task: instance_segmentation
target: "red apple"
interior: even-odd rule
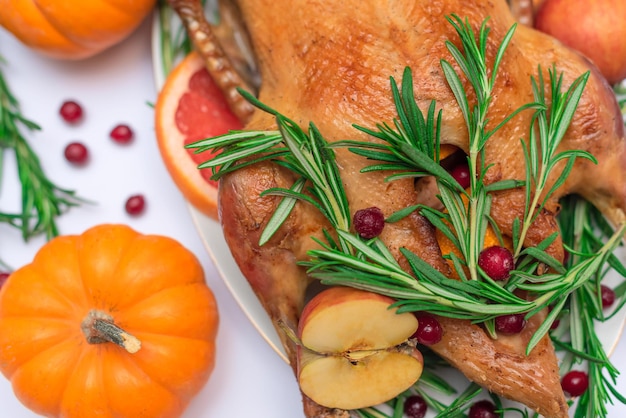
[[[332,287],[316,295],[306,306],[302,313],[298,328],[298,336],[301,342],[298,353],[298,379],[301,391],[314,401],[323,406],[348,410],[376,405],[392,399],[406,390],[418,380],[423,370],[423,356],[408,340],[417,329],[418,321],[412,313],[397,314],[396,309],[390,309],[393,299],[374,293],[343,287]]]
[[[626,78],[626,0],[545,0],[537,11],[534,22],[535,28],[556,38],[566,45],[579,51],[591,60],[605,77],[609,83],[614,84]]]

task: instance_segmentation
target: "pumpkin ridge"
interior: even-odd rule
[[[200,285],[204,286],[203,282],[195,281],[197,282],[181,283],[176,283],[170,286],[161,289],[155,292],[150,293],[141,298],[134,301],[123,308],[124,310],[128,310],[138,304],[143,303],[154,297],[159,295],[164,292],[173,290],[174,289]]]
[[[176,250],[181,254],[188,251],[177,242],[166,237],[155,235],[142,235],[138,234],[127,241],[119,253],[119,257],[112,266],[112,277],[125,278],[129,279],[128,285],[137,287],[133,282],[133,277],[127,274],[134,269],[132,262],[129,265],[129,260],[139,257],[143,257],[146,252],[146,246],[153,252],[156,248],[160,251],[168,251],[173,244]],[[188,281],[182,282],[169,269],[172,280],[160,284],[164,287],[158,287],[133,294],[132,297],[126,300],[116,300],[117,305],[107,307],[110,311],[127,309],[138,303],[141,303],[147,299],[162,292],[182,286],[201,284],[202,286],[206,286],[203,270],[199,272],[203,275],[192,274],[184,279]],[[190,266],[198,265],[200,270],[202,270],[194,254],[188,253],[194,258],[188,261]],[[162,271],[155,271],[154,274],[163,275]],[[155,243],[155,238],[159,238],[159,243]],[[167,239],[166,245],[162,242]],[[130,265],[131,270],[128,270]]]
[[[46,348],[38,352],[30,358],[20,362],[15,368],[15,372],[10,376],[12,376],[31,362],[36,361],[40,361],[39,358],[49,351],[67,342],[69,338],[64,338],[62,335],[60,340],[47,346]],[[80,352],[80,357],[83,357],[84,348],[76,350]],[[72,369],[75,369],[77,362],[74,362]],[[73,370],[69,374],[70,376],[73,372]]]
[[[13,374],[33,360],[44,354],[48,351],[62,344],[68,340],[64,335],[55,335],[54,338],[50,337],[50,338],[46,340],[46,345],[44,349],[33,354],[33,356],[29,358],[25,358],[19,357],[19,363],[15,363],[14,367],[14,372],[6,378],[10,378]],[[10,317],[5,317],[2,319],[13,319]],[[19,317],[13,317],[16,318],[21,318]],[[1,368],[4,369],[4,367]]]
[[[123,241],[119,250],[119,254],[111,270],[111,275],[114,277],[119,277],[120,264],[125,254],[140,237],[140,235],[135,231],[128,227],[118,227],[122,230],[130,230],[133,234],[131,238]],[[98,306],[98,301],[90,291],[90,287],[88,283],[86,283],[87,273],[84,269],[87,267],[82,262],[78,262],[78,272],[87,304],[94,308],[100,309],[106,311],[110,311],[103,306]],[[77,254],[81,255],[85,255],[85,251],[90,252],[94,250],[85,250],[85,244],[84,235],[76,236],[74,243]],[[108,240],[119,240],[119,235],[107,236]],[[80,256],[79,260],[83,259]],[[104,302],[102,299],[100,302]]]
[[[71,318],[60,317],[42,316],[29,316],[17,313],[13,315],[7,314],[2,315],[2,319],[24,319],[34,321],[51,321],[56,322],[67,323],[71,325],[75,323],[75,320]]]
[[[163,382],[145,369],[140,361],[135,361],[131,356],[129,359],[132,364],[145,375],[145,377],[156,383],[159,386],[163,388],[176,397],[181,397],[185,395],[180,390],[182,389],[166,384],[169,382]],[[185,337],[180,337],[169,334],[163,334],[157,333],[146,332],[142,333],[138,333],[142,337],[136,336],[142,341],[148,341],[148,345],[150,343],[149,339],[144,338],[152,335],[156,336],[174,339],[180,339],[194,341],[207,346],[210,352],[210,347],[216,345],[209,342],[205,339]],[[185,391],[184,387],[182,391]],[[214,358],[212,362],[214,363]]]
[[[74,311],[76,308],[77,301],[70,299],[63,290],[55,285],[51,285],[49,281],[46,283],[50,285],[49,291],[50,290],[54,292],[54,296],[58,298],[62,303],[68,307],[68,311]],[[33,265],[33,271],[43,279],[45,276],[38,268],[38,267]],[[81,281],[83,285],[83,291],[85,291],[85,284]],[[70,319],[68,313],[67,317],[69,321]]]
[[[125,360],[143,374],[145,378],[150,380],[163,389],[173,395],[174,399],[178,399],[181,395],[180,393],[173,388],[169,387],[157,379],[155,378],[142,367],[139,362],[135,361],[130,357]],[[105,374],[101,373],[102,380]],[[103,382],[104,385],[104,379]],[[108,394],[108,389],[107,392]]]
[[[113,2],[106,1],[106,4],[110,7],[118,11],[123,14],[128,15],[126,16],[131,16],[133,15],[129,14],[127,9],[120,7],[120,5],[116,4]]]
[[[80,351],[80,355],[71,367],[72,369],[69,374],[70,378],[75,375],[76,372],[81,365],[87,351],[84,346]],[[62,409],[65,404],[65,400],[66,396],[70,396],[67,392],[71,389],[71,385],[67,384],[64,389],[59,398],[59,401],[57,414],[61,416]],[[100,385],[104,382],[101,363],[97,362],[95,363],[99,369],[97,373]],[[109,392],[105,390],[103,393],[104,397]]]
[[[37,1],[32,1],[33,5],[37,8],[37,10],[45,20],[48,25],[52,28],[62,37],[67,39],[67,40],[81,48],[88,48],[89,46],[82,43],[80,39],[74,39],[74,37],[70,38],[65,31],[62,26],[55,23],[54,19],[49,19],[49,17],[45,10],[41,8]]]
[[[77,263],[78,275],[82,288],[85,299],[88,304],[91,299],[91,293],[89,292],[89,288],[85,280],[85,273],[83,270],[83,265],[80,261]],[[82,252],[81,244],[83,243],[82,236],[78,236],[74,241],[74,247],[77,254],[81,254]]]

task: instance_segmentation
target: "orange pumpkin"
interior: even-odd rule
[[[26,45],[48,56],[64,59],[83,59],[94,55],[119,42],[128,36],[142,21],[153,8],[156,0],[17,0],[0,0],[0,24]]]
[[[140,234],[123,225],[101,225],[88,230],[81,235],[57,237],[42,247],[31,263],[12,273],[0,292],[0,370],[11,382],[16,396],[25,406],[39,414],[52,417],[179,417],[190,400],[203,386],[213,370],[218,316],[214,296],[205,283],[203,270],[195,256],[172,238]]]

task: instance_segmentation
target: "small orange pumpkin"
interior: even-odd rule
[[[24,44],[48,56],[63,59],[82,59],[92,56],[121,41],[131,34],[154,7],[156,0],[87,0],[0,0],[0,24],[10,32]]]
[[[161,236],[140,234],[123,225],[100,225],[88,230],[81,235],[57,237],[43,246],[31,263],[12,273],[0,292],[0,370],[11,382],[15,395],[28,408],[39,414],[51,417],[177,417],[206,382],[213,370],[218,316],[214,296],[205,283],[203,270],[196,257],[175,240]]]

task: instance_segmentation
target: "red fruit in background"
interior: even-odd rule
[[[86,164],[89,158],[89,154],[88,150],[85,145],[79,142],[72,142],[65,147],[64,154],[66,160],[74,165],[82,165]]]
[[[545,0],[539,8],[535,16],[534,25],[536,29],[551,35],[566,45],[582,53],[591,60],[610,83],[614,84],[626,78],[626,0]]]
[[[60,115],[66,122],[71,124],[75,124],[81,121],[83,116],[83,110],[81,105],[77,102],[73,100],[68,100],[63,102],[59,110]]]
[[[132,129],[128,125],[124,124],[119,124],[112,129],[110,133],[110,138],[117,143],[122,144],[127,144],[131,142],[134,136]]]
[[[125,209],[128,214],[132,216],[136,216],[142,214],[145,208],[145,199],[143,195],[136,195],[130,196],[127,200],[125,204]]]

